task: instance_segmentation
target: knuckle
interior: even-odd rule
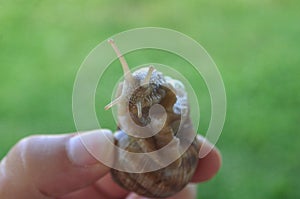
[[[26,182],[28,189],[29,190],[33,193],[37,194],[40,198],[50,198],[51,195],[47,189],[45,189],[41,188],[39,184],[36,180],[37,176],[40,172],[38,172],[38,166],[40,165],[39,160],[36,153],[36,144],[38,140],[42,138],[42,136],[33,135],[21,139],[17,144],[13,147],[11,156],[13,156],[15,160],[17,160],[18,161],[13,163],[18,164],[19,172],[18,176],[22,176],[22,180]]]
[[[30,136],[23,138],[17,143],[13,149],[15,151],[20,153],[21,154],[28,151],[30,148],[32,141],[34,140],[36,136]]]

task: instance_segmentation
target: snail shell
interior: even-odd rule
[[[187,97],[184,86],[180,81],[165,77],[152,66],[140,69],[131,74],[125,60],[120,53],[113,41],[109,40],[118,55],[122,64],[125,75],[124,82],[120,83],[116,99],[105,107],[107,109],[118,103],[118,115],[119,129],[115,134],[115,145],[124,150],[135,153],[147,153],[159,150],[171,142],[179,143],[189,141],[183,136],[178,136],[179,132],[183,132],[180,134],[192,135],[196,137],[191,120],[189,116],[189,109]],[[115,182],[127,190],[135,192],[140,195],[148,197],[157,197],[162,198],[171,196],[183,189],[190,181],[194,173],[198,163],[198,153],[200,146],[198,141],[195,137],[190,146],[182,153],[176,143],[169,152],[171,156],[177,157],[175,161],[157,170],[148,172],[137,173],[133,173],[111,169],[112,176]],[[134,168],[138,163],[128,159],[121,152],[115,155],[117,163],[125,168],[129,166]],[[148,134],[146,127],[143,132],[135,126],[145,127],[148,126],[152,129],[157,126],[159,131],[152,135],[145,137],[138,137],[139,134]],[[153,112],[150,118],[151,107],[158,105],[163,107],[165,112],[165,116],[163,119],[161,111]],[[159,160],[152,157],[150,164],[159,164]]]

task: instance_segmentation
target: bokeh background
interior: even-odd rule
[[[156,26],[174,29],[190,36],[202,44],[212,57],[218,66],[226,86],[228,105],[227,117],[223,132],[217,144],[223,155],[223,165],[217,176],[210,181],[199,185],[198,198],[229,198],[233,199],[272,198],[300,198],[299,182],[300,176],[299,146],[300,142],[299,122],[300,94],[299,90],[300,80],[300,24],[300,1],[280,0],[248,0],[216,1],[206,0],[174,1],[170,0],[160,1],[133,0],[121,1],[97,0],[78,1],[0,0],[0,159],[22,137],[34,134],[64,133],[76,131],[72,114],[72,90],[77,71],[87,54],[100,42],[117,33],[128,29],[147,26]],[[180,59],[165,53],[151,52],[138,52],[126,56],[130,64],[135,65],[151,61],[177,65],[181,63]],[[203,123],[198,133],[204,133],[209,120],[209,99],[202,99]],[[97,92],[97,100],[101,106],[109,102],[104,97],[110,94],[111,90]],[[108,129],[116,126],[108,115],[102,118]],[[204,85],[199,88],[199,96],[208,96]],[[110,74],[122,74],[117,62],[115,67]],[[116,81],[107,79],[111,85]]]

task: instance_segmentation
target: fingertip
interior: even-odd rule
[[[214,146],[208,141],[202,137],[198,136],[198,138],[201,144],[201,148],[199,152],[199,161],[194,175],[192,179],[192,182],[203,182],[208,180],[214,177],[217,173],[221,167],[222,163],[222,157],[220,152],[218,148]]]

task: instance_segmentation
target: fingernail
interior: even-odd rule
[[[112,157],[113,147],[113,136],[110,130],[103,129],[101,130],[97,130],[88,132],[80,133],[70,139],[67,145],[67,150],[69,158],[75,165],[86,166],[96,164],[101,162],[107,160]]]

